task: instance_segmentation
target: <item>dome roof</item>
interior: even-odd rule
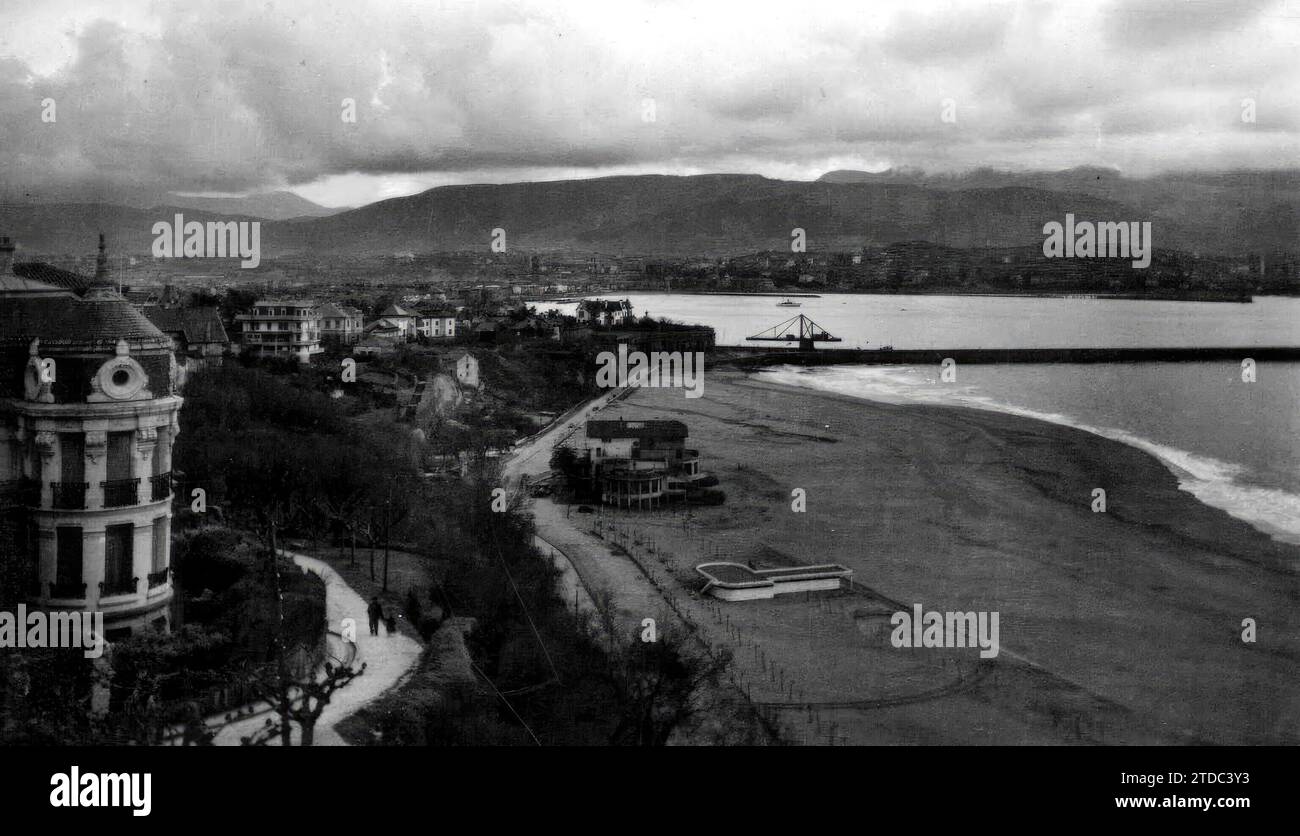
[[[6,299],[0,307],[0,344],[8,347],[20,345],[26,348],[33,339],[39,339],[42,352],[65,350],[113,350],[119,340],[126,340],[130,349],[170,349],[170,340],[140,312],[113,290],[95,288],[83,298],[65,296],[35,297]]]

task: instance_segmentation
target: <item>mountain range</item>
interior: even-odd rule
[[[805,229],[809,249],[842,249],[915,240],[956,247],[1040,245],[1043,224],[1073,214],[1077,220],[1152,221],[1156,247],[1213,255],[1298,251],[1300,238],[1300,170],[1168,174],[1147,178],[1128,178],[1111,169],[1084,168],[1053,172],[1006,172],[979,170],[959,175],[933,175],[913,170],[879,172],[834,171],[815,181],[788,181],[743,174],[683,176],[649,175],[493,185],[447,186],[338,212],[280,192],[255,202],[244,198],[170,198],[166,205],[139,206],[110,203],[0,204],[0,233],[15,239],[23,252],[91,253],[100,230],[107,234],[114,254],[149,255],[153,223],[183,211],[186,220],[262,220],[262,257],[296,254],[359,255],[468,250],[488,252],[494,228],[504,229],[508,248],[536,251],[574,250],[649,256],[724,255],[790,247],[792,228]]]

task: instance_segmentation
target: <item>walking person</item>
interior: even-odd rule
[[[370,635],[378,637],[379,623],[383,615],[383,610],[381,605],[377,596],[373,596],[367,611],[369,623]]]

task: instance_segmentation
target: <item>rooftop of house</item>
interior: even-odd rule
[[[116,290],[105,274],[104,240],[101,234],[96,277],[90,277],[41,262],[32,262],[12,265],[12,276],[0,276],[0,346],[28,350],[33,340],[40,340],[40,351],[99,352],[116,349],[119,341],[125,340],[129,347],[144,349],[171,349],[170,340]]]
[[[613,312],[618,312],[630,308],[630,304],[625,300],[621,301],[605,300],[583,300],[580,306],[589,311],[598,312],[602,311]]]
[[[33,339],[39,339],[43,350],[51,346],[102,348],[123,339],[142,348],[170,348],[170,341],[147,317],[115,292],[106,291],[91,299],[55,294],[7,299],[0,306],[0,345],[27,347]]]
[[[655,439],[660,440],[685,439],[688,435],[688,429],[685,423],[675,420],[655,420],[632,421],[618,419],[614,420],[588,420],[586,427],[586,437],[591,438],[611,439],[618,438]]]
[[[0,275],[0,296],[12,297],[23,296],[36,296],[49,294],[66,296],[71,295],[71,291],[64,288],[29,278],[25,278],[15,275]]]
[[[161,301],[162,295],[162,289],[154,287],[143,287],[139,288],[128,288],[124,293],[125,298],[133,304],[139,306],[147,306],[156,305]]]
[[[380,317],[412,317],[417,316],[417,314],[400,306],[393,304],[380,313]]]
[[[42,262],[33,262],[12,265],[12,272],[16,276],[78,293],[84,292],[92,285],[93,279],[74,272],[63,270]]]
[[[214,307],[184,308],[163,308],[149,307],[143,314],[161,331],[168,334],[179,334],[188,345],[205,344],[228,344],[229,340],[221,320],[218,309]]]
[[[280,299],[263,299],[255,302],[253,307],[280,307],[303,308],[311,308],[316,307],[316,301],[299,299],[298,300]]]
[[[319,307],[319,315],[323,318],[357,318],[362,316],[362,312],[358,309],[353,307],[337,305],[331,302],[324,302]]]

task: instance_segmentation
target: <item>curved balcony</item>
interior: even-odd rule
[[[150,590],[161,586],[167,582],[169,575],[169,567],[165,567],[157,572],[152,572],[147,575],[147,583]]]
[[[115,508],[131,506],[139,504],[139,477],[130,479],[108,480],[100,483],[103,490],[103,507],[108,508]]]
[[[172,481],[172,472],[158,474],[150,477],[151,491],[151,499],[156,502],[170,498],[173,490]]]
[[[116,581],[103,581],[99,583],[99,588],[101,597],[107,597],[125,595],[135,595],[138,591],[139,581],[139,577],[133,577],[128,580],[124,579]]]
[[[607,504],[623,507],[641,507],[652,505],[663,498],[665,493],[666,472],[660,469],[643,469],[631,467],[619,467],[603,470],[601,475],[602,485],[602,501]]]

